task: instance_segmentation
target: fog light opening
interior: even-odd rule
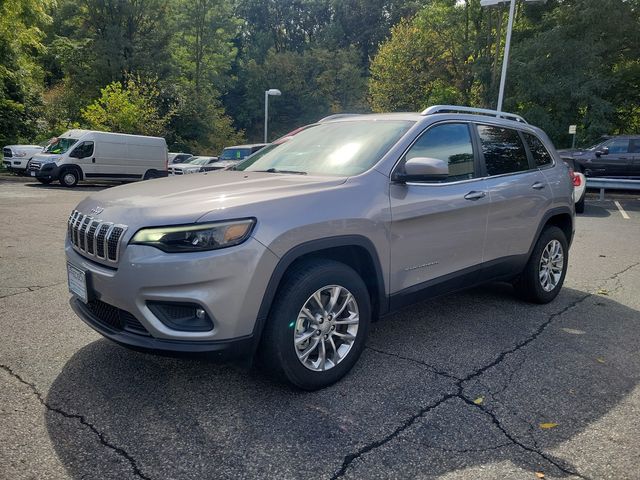
[[[214,327],[213,321],[205,310],[200,305],[192,303],[170,302],[154,302],[147,302],[147,306],[156,317],[166,326],[171,329],[179,331],[211,331]]]

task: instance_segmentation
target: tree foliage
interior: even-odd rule
[[[90,129],[112,132],[158,136],[163,136],[167,134],[167,127],[173,113],[172,111],[162,113],[159,107],[160,101],[160,92],[154,84],[142,82],[139,78],[128,76],[125,82],[112,82],[101,90],[101,96],[95,101],[82,110],[82,118]]]

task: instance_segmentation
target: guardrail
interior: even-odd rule
[[[599,201],[604,200],[605,191],[606,189],[615,190],[640,190],[640,179],[624,179],[602,178],[598,178],[588,177],[586,184],[587,188],[599,188],[600,190]]]

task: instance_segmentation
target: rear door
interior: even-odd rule
[[[476,129],[482,154],[484,170],[487,176],[487,183],[491,203],[488,216],[487,239],[484,257],[488,269],[493,266],[495,275],[507,274],[515,265],[520,263],[532,244],[543,216],[553,202],[551,188],[542,172],[535,164],[525,145],[524,138],[521,132],[515,129],[498,126],[477,124]]]
[[[420,135],[395,169],[402,169],[406,159],[417,157],[429,157],[445,160],[449,163],[450,177],[439,182],[391,183],[390,196],[392,222],[391,229],[391,276],[390,283],[392,292],[412,293],[430,285],[465,274],[465,280],[471,283],[476,276],[482,262],[489,204],[486,181],[479,177],[479,162],[474,150],[471,126],[463,122],[447,122],[432,126]]]
[[[629,171],[629,176],[640,177],[640,138],[631,138],[629,142],[629,152],[631,159],[631,165]]]

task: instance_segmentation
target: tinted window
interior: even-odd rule
[[[67,152],[77,141],[77,139],[65,138],[54,138],[49,145],[45,148],[44,153],[63,154]]]
[[[603,147],[608,147],[609,151],[609,154],[613,154],[628,153],[629,141],[628,139],[612,139],[604,144]]]
[[[524,133],[525,138],[532,155],[535,162],[536,166],[540,167],[552,164],[552,158],[550,154],[539,139],[533,135]]]
[[[492,176],[528,170],[529,168],[528,161],[524,147],[517,131],[511,129],[498,127],[479,125],[478,130],[488,175]]]
[[[94,142],[90,141],[86,141],[88,142],[83,142],[78,145],[73,151],[70,156],[74,158],[84,158],[89,157],[93,155],[94,147]]]
[[[629,148],[629,152],[632,153],[640,153],[640,139],[631,139],[630,141]]]
[[[444,181],[453,181],[474,178],[474,160],[472,142],[468,125],[464,124],[445,124],[433,127],[423,134],[410,149],[406,155],[406,159],[421,157],[435,158],[448,162],[449,168],[449,177]]]

